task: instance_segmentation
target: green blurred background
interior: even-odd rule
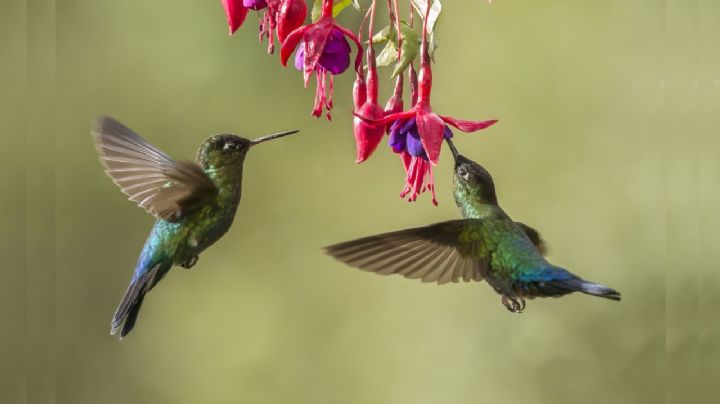
[[[57,1],[5,1],[0,2],[2,193],[2,242],[0,403],[594,403],[717,402],[720,346],[717,237],[720,163],[718,124],[720,4],[716,1],[504,1],[445,1],[438,32],[433,104],[438,112],[466,119],[501,119],[498,125],[477,134],[455,134],[462,152],[486,166],[495,178],[501,203],[514,218],[539,228],[551,247],[550,261],[623,292],[621,304],[580,295],[530,302],[524,315],[510,315],[486,284],[427,285],[397,277],[381,277],[348,268],[323,255],[321,247],[342,240],[459,217],[451,196],[450,153],[445,153],[435,173],[440,207],[432,207],[428,194],[412,205],[398,198],[405,177],[398,159],[384,146],[365,164],[355,165],[351,120],[350,73],[337,78],[333,122],[310,118],[314,88],[304,90],[299,72],[284,68],[258,44],[254,13],[234,37],[229,37],[220,2],[71,0]],[[125,288],[153,219],[127,200],[102,172],[88,131],[96,114],[111,114],[175,157],[189,159],[206,136],[229,131],[250,137],[298,127],[302,134],[257,148],[247,157],[243,199],[233,229],[204,255],[192,271],[174,270],[147,298],[137,329],[121,343],[108,335],[110,318]],[[349,8],[339,20],[357,28],[359,15]],[[392,85],[384,80],[384,96]]]

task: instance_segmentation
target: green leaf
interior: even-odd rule
[[[442,9],[441,5],[440,0],[432,0],[432,3],[429,15],[427,24],[427,28],[428,34],[432,35],[433,31]],[[411,0],[411,3],[420,17],[424,20],[425,15],[428,5],[428,0]]]
[[[439,45],[437,42],[436,37],[434,33],[433,33],[429,36],[428,43],[428,53],[432,61],[433,60],[434,62],[434,54],[438,47],[439,49]]]
[[[400,23],[400,28],[403,38],[401,46],[400,59],[396,65],[392,73],[391,78],[393,78],[402,73],[413,61],[417,56],[420,46],[419,34],[409,26],[406,22],[401,20]]]
[[[396,37],[394,27],[388,25],[374,35],[371,40],[372,44],[380,44],[385,43],[392,39],[395,40]]]
[[[394,63],[398,58],[398,52],[395,44],[391,41],[387,41],[387,44],[376,58],[376,62],[377,66],[388,66]]]
[[[357,0],[336,0],[334,5],[333,8],[333,16],[336,17],[343,10],[350,5],[354,3],[357,3]],[[358,3],[355,8],[359,10],[360,8]]]
[[[317,22],[320,17],[322,10],[322,0],[315,0],[313,6],[311,13],[311,21],[313,22]]]
[[[340,12],[350,5],[352,4],[357,10],[360,10],[360,6],[357,0],[334,0],[333,11],[333,18],[340,14]],[[313,6],[311,13],[311,18],[313,22],[317,22],[322,14],[322,0],[315,0]]]

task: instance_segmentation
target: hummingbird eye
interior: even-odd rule
[[[470,175],[468,170],[463,166],[459,166],[461,167],[458,167],[457,172],[458,175],[466,180],[468,180],[470,179]]]
[[[229,141],[227,142],[225,142],[223,146],[223,150],[235,150],[239,148],[239,145],[236,143]]]

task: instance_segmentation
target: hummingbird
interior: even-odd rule
[[[620,293],[608,287],[585,280],[567,270],[551,264],[544,258],[545,244],[537,231],[529,226],[512,220],[498,203],[493,180],[489,172],[479,164],[459,154],[451,140],[446,139],[455,159],[454,172],[454,198],[463,218],[430,225],[371,236],[333,245],[325,248],[329,255],[353,267],[383,275],[398,274],[407,278],[442,284],[461,281],[486,281],[501,297],[501,302],[510,312],[519,313],[525,309],[525,300],[537,297],[558,297],[574,292],[578,292],[620,301]]]
[[[294,130],[274,134],[251,140],[231,134],[217,134],[206,139],[199,148],[196,161],[177,161],[113,118],[101,116],[96,122],[93,132],[100,161],[106,173],[132,201],[157,218],[138,259],[132,279],[112,319],[111,336],[119,331],[121,339],[133,329],[145,296],[167,273],[174,264],[189,270],[198,262],[199,254],[221,238],[230,228],[240,202],[244,160],[248,151],[257,144],[299,132]]]

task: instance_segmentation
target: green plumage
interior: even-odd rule
[[[326,248],[328,253],[339,260],[360,269],[381,274],[397,274],[427,282],[445,283],[449,282],[485,280],[502,297],[501,301],[511,312],[521,312],[525,306],[525,298],[559,296],[578,291],[615,300],[620,300],[620,294],[613,289],[584,280],[566,270],[550,264],[543,256],[545,247],[537,231],[524,224],[515,222],[498,205],[492,177],[482,166],[460,155],[449,141],[455,157],[454,197],[464,219],[449,221],[428,226],[377,235],[334,245]]]
[[[112,320],[111,334],[121,330],[120,337],[124,336],[133,328],[145,295],[150,290],[160,281],[174,264],[189,269],[197,263],[200,253],[217,241],[227,232],[232,224],[241,196],[244,159],[249,149],[257,144],[297,132],[289,131],[252,140],[229,134],[216,135],[205,140],[198,150],[196,162],[176,161],[112,118],[104,117],[98,120],[94,133],[100,159],[107,173],[126,195],[157,218],[138,260],[132,280]]]

